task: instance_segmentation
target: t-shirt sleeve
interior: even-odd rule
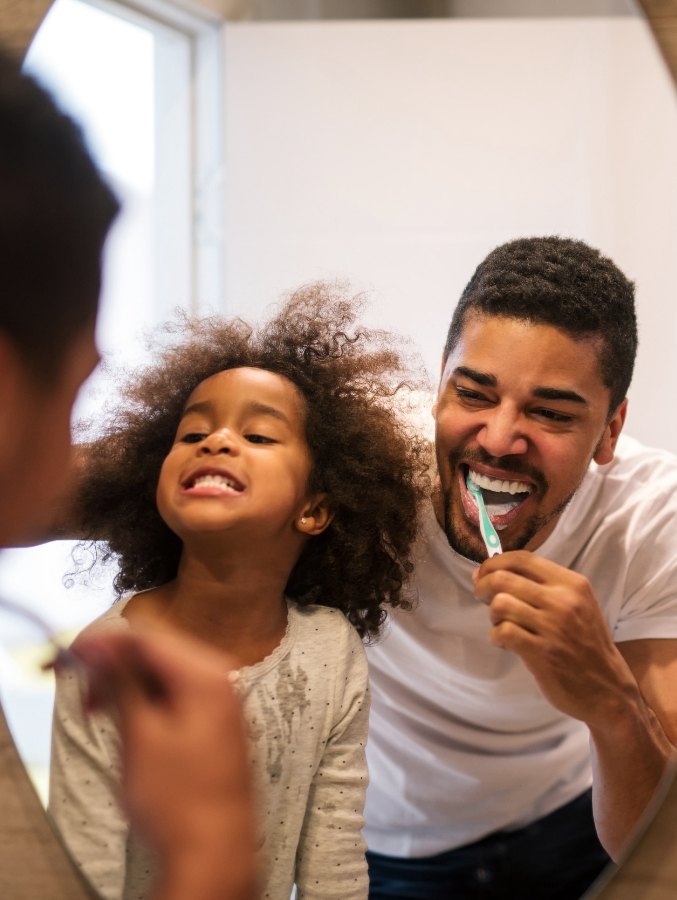
[[[649,496],[635,511],[639,521],[629,522],[627,533],[619,542],[618,552],[627,558],[623,601],[612,630],[615,642],[640,639],[677,638],[677,483],[674,494]]]
[[[60,673],[57,677],[53,722],[49,796],[49,812],[68,850],[87,878],[104,900],[119,900],[123,896],[125,876],[125,861],[128,827],[119,799],[120,769],[120,753],[118,732],[110,717],[103,713],[86,713],[83,704],[86,688],[82,677],[71,670]]]
[[[334,704],[334,721],[310,790],[297,856],[296,876],[297,900],[364,900],[368,892],[368,879],[365,855],[366,846],[362,836],[364,798],[367,784],[366,747],[369,705],[367,664],[363,646],[352,625],[345,629],[343,660],[337,674]]]

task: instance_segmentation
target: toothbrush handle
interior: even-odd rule
[[[483,501],[480,511],[480,530],[488,553],[488,557],[492,557],[501,553],[502,551],[500,540],[490,520]]]
[[[497,555],[501,553],[502,549],[499,537],[491,522],[486,508],[481,490],[473,484],[468,477],[467,484],[468,488],[475,497],[477,504],[479,516],[480,531],[489,557]]]

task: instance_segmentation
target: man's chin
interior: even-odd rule
[[[483,544],[479,546],[474,542],[462,535],[460,535],[455,531],[448,529],[445,532],[449,546],[458,554],[473,562],[480,564],[487,558],[487,552]]]
[[[478,563],[484,562],[488,556],[486,548],[478,528],[468,521],[463,513],[458,520],[454,514],[451,492],[447,490],[443,499],[444,503],[438,507],[444,517],[444,523],[443,528],[449,545],[455,552],[473,562]],[[547,523],[545,519],[535,516],[523,521],[521,530],[515,533],[515,522],[511,523],[511,527],[499,533],[503,551],[524,549]],[[461,530],[458,526],[459,520],[469,531]],[[559,508],[555,515],[559,513]]]
[[[472,537],[459,533],[458,529],[448,527],[445,532],[449,546],[457,553],[476,563],[482,563],[489,557],[484,544],[480,537],[479,542]],[[521,534],[509,538],[504,534],[499,533],[501,540],[503,552],[526,549],[539,530],[540,523],[531,522],[529,527],[523,530]]]
[[[534,515],[513,519],[508,527],[499,531],[503,552],[527,549],[534,549],[542,544],[552,531],[556,523],[576,492],[572,491],[557,507],[546,515]],[[484,543],[479,533],[462,513],[458,520],[454,516],[451,493],[448,489],[444,496],[444,504],[441,508],[444,516],[444,531],[450,547],[457,553],[476,563],[482,563],[488,556]],[[468,529],[469,533],[463,531],[456,526],[459,521]]]

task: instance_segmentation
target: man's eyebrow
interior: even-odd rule
[[[543,400],[566,401],[573,402],[581,405],[588,406],[588,402],[583,396],[572,390],[541,386],[533,389],[533,396]],[[458,366],[453,371],[454,375],[468,378],[480,385],[488,387],[497,387],[498,382],[496,377],[488,373],[478,371],[466,366]]]
[[[544,387],[538,387],[534,389],[533,394],[540,399],[553,400],[560,400],[572,402],[587,406],[588,402],[585,398],[573,390]]]
[[[465,377],[481,385],[489,387],[497,387],[497,381],[496,377],[490,374],[478,371],[466,366],[456,366],[453,371],[452,375]]]

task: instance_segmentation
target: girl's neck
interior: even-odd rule
[[[287,622],[287,609],[284,593],[288,572],[275,572],[275,567],[262,566],[260,560],[254,565],[248,566],[241,561],[236,564],[220,561],[217,565],[183,555],[176,578],[163,586],[135,596],[126,607],[125,616],[132,620],[137,616],[150,617],[158,624],[172,627],[208,642],[232,655],[240,666],[253,665],[268,655],[278,646],[284,635]]]

